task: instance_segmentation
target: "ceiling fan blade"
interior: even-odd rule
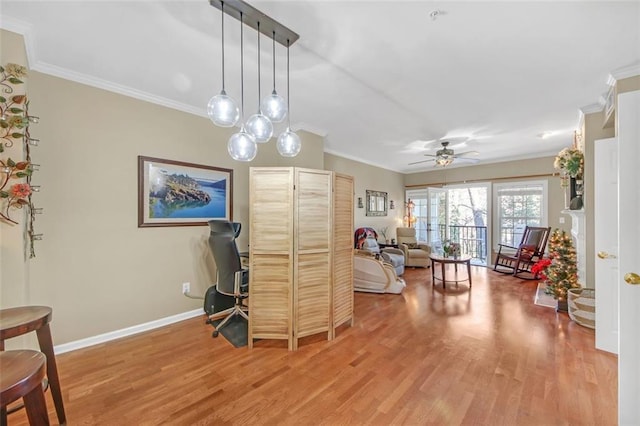
[[[477,158],[464,157],[460,157],[456,156],[456,160],[460,160],[465,161],[471,163],[476,163],[481,160]]]
[[[434,157],[434,158],[438,156],[434,154],[423,154],[424,156],[433,157]]]
[[[459,154],[454,154],[454,157],[459,158],[465,156],[475,156],[479,155],[479,152],[477,151],[465,151],[467,152],[457,153]]]
[[[426,162],[433,161],[435,160],[429,159],[427,160],[423,160],[415,162],[409,163],[407,164],[409,165],[413,165]]]

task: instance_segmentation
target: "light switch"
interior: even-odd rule
[[[565,218],[564,217],[560,217],[559,219],[559,223],[562,224],[566,223],[565,222]]]

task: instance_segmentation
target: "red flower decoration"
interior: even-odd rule
[[[15,197],[20,198],[24,198],[28,197],[31,193],[32,191],[30,185],[26,183],[18,183],[11,186],[11,194]]]
[[[551,259],[545,258],[543,258],[536,263],[532,266],[531,271],[535,276],[539,276],[544,280],[548,279],[544,273],[549,265],[552,263]]]

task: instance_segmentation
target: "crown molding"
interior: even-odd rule
[[[190,105],[178,102],[129,87],[91,76],[39,61],[31,67],[34,70],[46,74],[94,87],[137,99],[202,117],[208,117],[204,108],[197,108]]]
[[[636,62],[636,63],[623,67],[617,69],[611,72],[608,79],[607,83],[611,86],[615,84],[619,80],[640,75],[640,62]]]
[[[300,122],[290,127],[295,131],[300,130],[314,134],[320,137],[324,138],[328,136],[328,131],[324,129],[305,122]]]
[[[380,164],[368,161],[366,161],[359,157],[353,156],[346,154],[330,149],[325,146],[324,153],[330,154],[339,157],[354,161],[360,163],[365,164],[398,173],[406,173],[401,170],[392,169],[387,166]]]
[[[581,107],[580,110],[583,114],[590,114],[599,112],[603,111],[604,107],[603,103],[597,102],[599,103],[595,103]]]
[[[585,121],[585,115],[583,111],[582,110],[578,110],[578,119],[576,128],[580,131],[582,131]]]
[[[46,74],[68,80],[116,93],[188,113],[204,117],[208,117],[204,108],[198,108],[141,91],[135,89],[64,68],[60,67],[38,60],[33,41],[33,33],[32,26],[22,21],[11,18],[3,17],[0,21],[0,28],[23,35],[29,69]]]
[[[27,60],[28,69],[32,69],[32,66],[36,61],[35,47],[33,33],[33,29],[32,25],[17,19],[3,16],[0,20],[0,28],[12,32],[22,35],[24,43]]]
[[[11,17],[7,17],[3,16],[0,20],[0,28],[23,35],[27,34],[27,33],[31,34],[32,30],[32,26],[25,22]]]

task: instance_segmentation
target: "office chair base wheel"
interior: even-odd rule
[[[214,338],[218,337],[219,333],[219,331],[218,330],[214,330],[212,334],[213,339]]]

